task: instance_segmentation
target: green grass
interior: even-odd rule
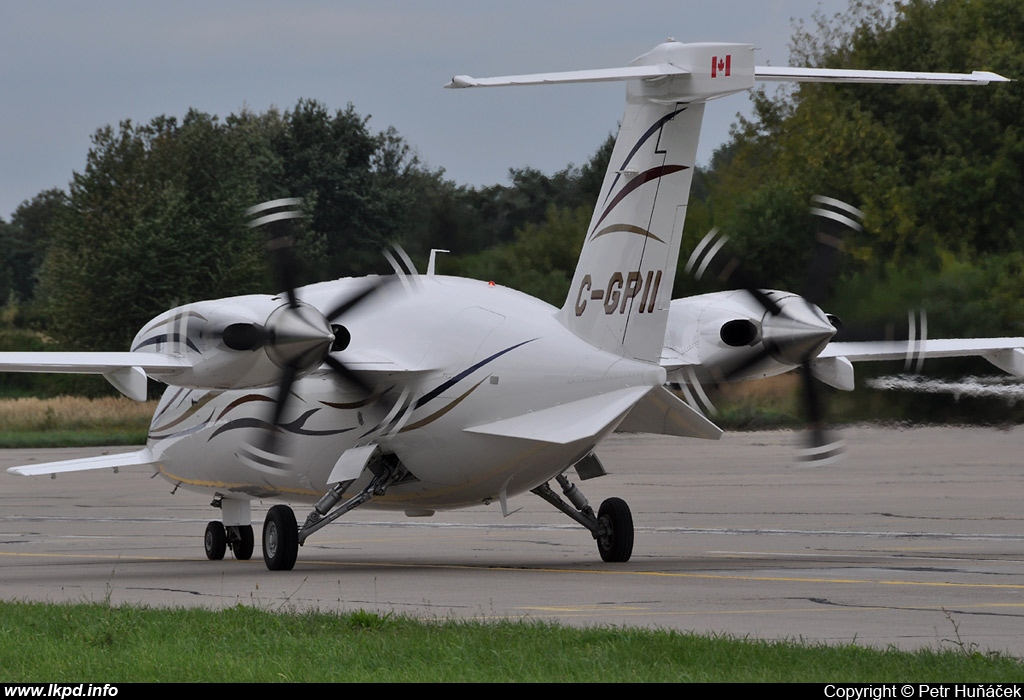
[[[31,431],[0,431],[0,449],[21,448],[77,447],[106,446],[141,445],[146,443],[147,429],[94,429]]]
[[[606,627],[579,630],[540,622],[423,621],[362,611],[340,614],[320,612],[277,613],[241,606],[219,611],[196,609],[157,609],[99,604],[0,603],[0,664],[5,682],[187,682],[384,681],[417,682],[471,681],[654,682],[705,681],[763,682],[868,682],[913,680],[975,682],[1023,682],[1024,664],[1007,656],[980,654],[963,646],[910,653],[893,650],[873,650],[852,645],[830,646],[703,637],[678,632]]]

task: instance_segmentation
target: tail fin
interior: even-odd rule
[[[626,110],[568,297],[558,316],[561,322],[578,336],[605,351],[657,363],[663,346],[670,299],[705,100],[749,89],[754,83],[753,46],[740,44],[683,44],[670,40],[634,60],[629,67],[482,79],[457,75],[447,87],[480,87],[627,80]]]
[[[561,322],[576,334],[601,349],[657,363],[663,344],[669,304],[704,107],[703,103],[630,103],[627,107],[569,292],[559,315]]]
[[[750,46],[714,44],[683,45],[674,42],[663,44],[634,61],[633,65],[670,65],[684,70],[679,75],[628,80],[625,113],[566,302],[558,315],[562,323],[579,336],[601,349],[648,362],[658,362],[663,348],[669,306],[705,102],[708,98],[749,88],[753,80],[753,52]]]

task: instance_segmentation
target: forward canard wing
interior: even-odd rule
[[[6,471],[12,474],[27,476],[52,475],[73,472],[153,466],[159,462],[147,447],[146,448],[138,451],[120,454],[102,455],[93,457],[20,466],[10,468]]]

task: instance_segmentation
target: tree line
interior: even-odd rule
[[[141,126],[128,121],[96,131],[83,171],[74,173],[68,191],[48,190],[19,206],[9,222],[0,221],[0,300],[8,323],[43,331],[61,347],[89,350],[124,348],[139,327],[163,308],[193,300],[275,290],[264,249],[263,233],[247,229],[242,212],[254,203],[286,196],[302,196],[307,211],[295,244],[302,283],[391,270],[380,252],[388,244],[399,243],[422,267],[431,247],[445,248],[465,257],[465,262],[445,261],[453,272],[488,266],[469,259],[482,251],[513,242],[517,233],[544,220],[550,211],[573,210],[596,198],[604,163],[567,168],[550,176],[529,168],[510,170],[510,184],[478,188],[459,186],[419,162],[409,144],[392,128],[375,133],[353,106],[333,113],[316,101],[302,100],[290,111],[244,112],[222,119],[192,109],[181,120],[163,115]],[[561,256],[552,265],[565,266]]]
[[[804,83],[794,90],[754,92],[754,117],[738,121],[729,143],[717,153],[708,171],[707,220],[730,234],[740,250],[765,267],[765,276],[784,288],[800,289],[813,245],[813,231],[806,213],[810,195],[823,194],[854,204],[866,212],[864,233],[847,239],[842,277],[833,283],[835,311],[852,317],[905,315],[908,306],[928,306],[935,333],[961,335],[1024,335],[1024,168],[1024,85],[1016,81],[982,87],[863,85]],[[908,0],[893,7],[878,1],[852,0],[848,12],[796,28],[791,46],[795,63],[819,67],[946,72],[992,71],[1019,81],[1024,75],[1024,5],[1013,0]]]
[[[417,160],[414,148],[392,128],[375,132],[353,106],[333,112],[314,100],[303,100],[287,111],[241,112],[223,119],[191,109],[182,119],[160,116],[143,125],[127,122],[97,130],[83,170],[73,174],[68,190],[47,190],[19,206],[8,223],[0,219],[0,327],[27,329],[13,343],[52,341],[52,349],[123,349],[143,322],[176,302],[274,290],[259,233],[246,229],[241,212],[255,202],[300,195],[308,212],[297,247],[305,282],[388,270],[379,252],[387,243],[399,243],[422,268],[431,247],[454,251],[439,264],[442,272],[500,281],[557,304],[563,301],[613,141],[597,144],[591,161],[548,175],[530,168],[511,169],[508,184],[479,187],[459,186]],[[683,256],[714,225],[730,234],[732,251],[748,260],[766,286],[799,291],[807,273],[815,233],[806,210],[812,194],[825,194],[857,205],[865,211],[865,232],[850,238],[828,310],[855,318],[905,318],[907,307],[927,305],[934,335],[1024,335],[1024,126],[1024,87],[1018,82],[987,87],[803,85],[793,89],[753,92],[753,117],[738,120],[729,140],[695,176],[684,234]],[[1016,0],[909,0],[894,7],[883,0],[852,0],[846,13],[795,27],[792,43],[794,63],[825,67],[952,71],[991,70],[1015,79],[1024,76],[1024,6]],[[676,282],[676,296],[704,290],[680,274]]]

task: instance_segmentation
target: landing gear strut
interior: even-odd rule
[[[604,500],[596,515],[581,491],[562,474],[555,478],[571,503],[567,503],[546,483],[532,490],[536,494],[588,529],[596,540],[602,560],[606,562],[627,562],[631,557],[634,540],[634,527],[631,512],[625,501],[615,497]]]
[[[405,477],[406,471],[393,455],[385,455],[382,459],[368,467],[373,473],[372,479],[356,494],[344,501],[340,502],[351,482],[339,482],[321,498],[300,529],[291,507],[279,505],[272,507],[266,517],[263,533],[263,544],[264,560],[269,570],[291,570],[296,562],[298,549],[311,534],[348,512],[376,496],[383,495],[389,486]]]

